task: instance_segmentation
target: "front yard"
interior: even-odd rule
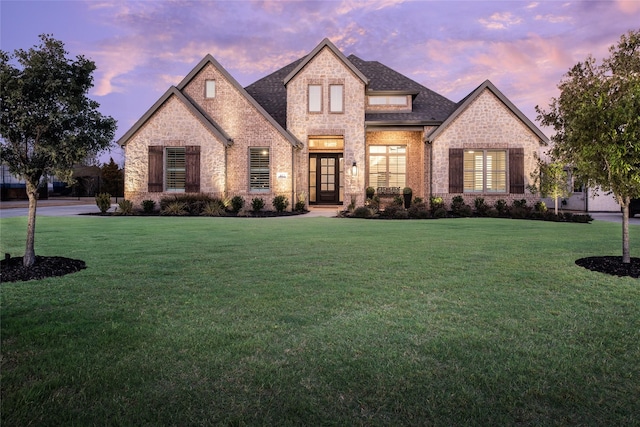
[[[112,217],[38,218],[36,254],[83,259],[88,268],[59,278],[1,284],[1,408],[3,425],[475,425],[639,425],[640,421],[640,280],[604,275],[574,265],[577,258],[621,254],[620,225],[601,222],[580,224],[483,218],[424,221],[376,221],[301,217],[289,218]],[[1,219],[1,252],[22,256],[27,218]],[[640,256],[640,226],[630,226],[632,258]]]

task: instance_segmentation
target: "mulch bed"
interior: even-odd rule
[[[79,271],[86,268],[85,261],[61,257],[53,257],[37,256],[34,265],[30,268],[23,267],[23,257],[14,257],[0,261],[0,283],[43,279],[50,277],[61,276]]]
[[[575,263],[580,266],[590,270],[612,275],[623,277],[629,276],[633,278],[640,278],[640,258],[631,258],[631,262],[628,264],[623,264],[621,256],[601,256],[599,257],[590,257],[578,259]]]

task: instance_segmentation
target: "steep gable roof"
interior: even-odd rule
[[[367,85],[369,83],[367,77],[360,72],[345,56],[328,38],[326,38],[318,45],[284,78],[284,85],[286,86],[290,80],[294,78],[316,55],[326,47],[330,49],[344,64],[349,69],[360,79]]]
[[[530,121],[513,103],[488,80],[485,80],[482,84],[459,102],[454,112],[437,128],[425,137],[427,142],[433,142],[455,119],[461,115],[463,111],[479,97],[485,89],[489,90],[533,133],[538,137],[541,144],[547,144],[549,140],[540,130],[537,126]]]
[[[207,54],[193,70],[186,76],[177,87],[181,90],[185,88],[188,84],[203,68],[209,64],[213,65],[225,78],[228,82],[232,84],[237,91],[262,115],[267,119],[267,121],[295,147],[299,148],[303,146],[301,142],[289,132],[265,110],[263,106],[259,103],[238,83],[236,79],[231,76],[224,67],[215,60],[212,55]]]
[[[158,100],[117,142],[118,145],[125,146],[128,141],[170,98],[175,96],[213,135],[227,146],[233,145],[233,139],[221,128],[217,124],[214,120],[204,114],[181,92],[176,87],[171,86]]]

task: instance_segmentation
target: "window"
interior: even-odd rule
[[[250,191],[262,191],[267,192],[270,188],[270,169],[269,148],[250,147],[249,151],[250,157]]]
[[[216,84],[215,80],[206,80],[205,85],[205,97],[208,98],[215,98],[216,94]]]
[[[463,159],[464,165],[464,192],[479,193],[503,193],[507,191],[507,154],[505,150],[465,150]]]
[[[308,111],[313,113],[322,112],[322,85],[317,85],[313,84],[308,86]]]
[[[186,162],[185,147],[172,147],[166,149],[166,191],[171,192],[185,192],[186,176]]]
[[[330,112],[335,113],[342,113],[344,108],[343,104],[344,94],[344,89],[343,91],[344,86],[340,84],[341,85],[335,84],[337,85],[329,85],[330,90],[329,94],[330,100]]]
[[[402,106],[407,106],[407,96],[368,96],[369,105],[381,105]]]
[[[406,177],[406,146],[369,146],[369,186],[376,187],[405,187]]]

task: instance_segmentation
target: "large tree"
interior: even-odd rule
[[[610,56],[598,64],[592,56],[572,67],[559,83],[560,97],[552,99],[547,112],[536,106],[539,121],[544,125],[554,127],[555,135],[551,138],[554,145],[550,152],[553,158],[571,166],[577,179],[589,187],[612,193],[622,208],[623,262],[630,263],[628,211],[631,198],[640,197],[640,29],[623,34],[618,43],[609,49]]]
[[[25,266],[30,267],[35,261],[34,243],[38,186],[47,175],[55,175],[70,180],[72,165],[107,148],[114,136],[116,123],[113,118],[103,116],[98,110],[99,104],[86,96],[93,83],[92,73],[96,68],[94,63],[81,55],[69,60],[63,43],[48,35],[40,35],[40,44],[26,50],[18,49],[11,54],[0,50],[0,157],[8,166],[11,173],[25,181],[29,204],[26,249],[23,259]]]

